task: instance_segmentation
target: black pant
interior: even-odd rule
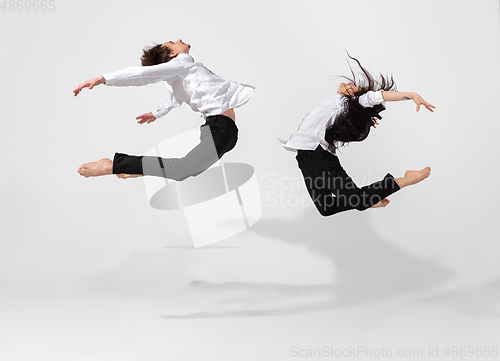
[[[296,158],[305,180],[306,187],[317,209],[323,216],[327,216],[351,209],[364,210],[374,205],[395,192],[400,189],[391,174],[387,174],[383,180],[371,184],[362,188],[358,188],[342,167],[339,161],[338,157],[318,146],[314,151],[308,150],[298,150]]]
[[[237,141],[238,129],[234,121],[229,117],[222,115],[208,116],[205,124],[200,127],[200,143],[182,158],[163,158],[155,156],[136,156],[119,153],[115,154],[113,162],[113,174],[140,174],[150,176],[155,176],[172,179],[179,181],[201,173],[217,162],[222,155],[234,148]]]

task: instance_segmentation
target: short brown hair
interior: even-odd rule
[[[168,55],[172,52],[170,48],[161,44],[147,48],[143,49],[143,54],[141,58],[141,62],[142,66],[147,66],[156,65],[170,61],[173,58]]]

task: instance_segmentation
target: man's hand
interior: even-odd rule
[[[152,112],[148,113],[145,113],[135,118],[140,121],[137,122],[140,124],[148,123],[146,124],[148,124],[155,121],[156,119],[152,113]]]
[[[94,78],[90,80],[86,81],[78,86],[74,91],[73,89],[74,95],[75,96],[77,96],[83,88],[88,87],[90,91],[94,86],[96,86],[101,84],[105,84],[106,82],[105,78],[101,75],[101,76]]]

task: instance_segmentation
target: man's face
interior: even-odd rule
[[[163,44],[163,46],[165,46],[171,49],[171,54],[174,53],[177,55],[181,53],[185,53],[189,54],[190,46],[190,45],[185,43],[180,39],[175,42],[171,41],[169,41]]]

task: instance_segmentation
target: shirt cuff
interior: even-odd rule
[[[152,113],[156,118],[160,118],[165,116],[165,115],[169,113],[172,108],[170,105],[166,106],[161,105],[157,107]]]
[[[105,85],[112,86],[114,85],[114,80],[117,78],[111,73],[107,73],[109,74],[105,74],[101,75],[105,78],[106,82]]]
[[[161,116],[158,112],[157,110],[153,110],[152,112],[153,116],[157,119],[161,117]]]
[[[378,104],[385,104],[386,101],[384,99],[382,94],[382,90],[378,91],[376,91],[374,95],[374,99],[377,105]]]

